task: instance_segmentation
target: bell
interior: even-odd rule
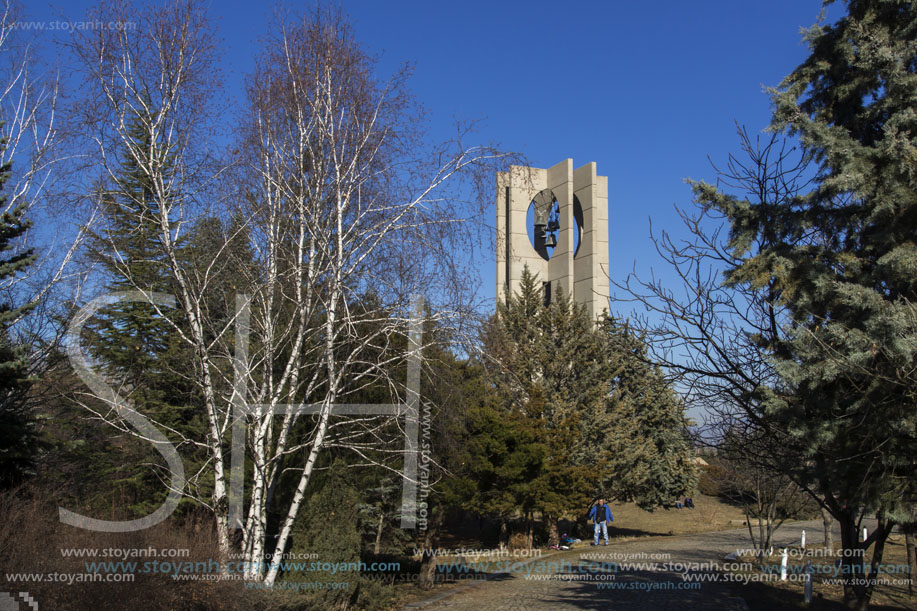
[[[545,247],[553,248],[557,246],[557,239],[556,234],[550,233],[545,236]]]

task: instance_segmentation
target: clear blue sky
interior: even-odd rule
[[[520,152],[542,168],[572,156],[577,166],[592,160],[609,177],[611,278],[620,282],[635,264],[644,273],[659,264],[648,237],[650,216],[655,227],[681,232],[672,205],[691,203],[686,177],[714,179],[707,156],[721,163],[737,145],[734,120],[756,132],[768,125],[771,103],[762,88],[775,85],[807,56],[799,30],[816,22],[821,0],[773,0],[765,3],[728,0],[633,2],[555,2],[347,0],[341,3],[352,19],[357,37],[369,52],[380,55],[381,77],[406,61],[416,64],[411,87],[432,116],[434,135],[448,136],[454,117],[486,119],[481,138],[500,142],[504,148]],[[272,7],[252,2],[213,0],[211,10],[223,39],[230,92],[238,95],[243,74],[251,67],[255,44],[271,22]],[[28,4],[26,19],[81,19],[89,2],[42,2]],[[481,277],[484,293],[493,296],[494,262],[482,264]],[[293,11],[312,4],[286,2],[285,8]]]
[[[609,179],[611,277],[621,282],[636,262],[641,274],[660,264],[649,240],[649,216],[655,228],[682,229],[672,205],[691,203],[686,177],[715,179],[706,155],[719,162],[737,148],[735,120],[755,132],[769,123],[771,106],[763,87],[775,85],[808,55],[799,30],[815,23],[821,9],[821,0],[780,0],[769,2],[738,2],[734,0],[671,1],[656,2],[437,2],[345,2],[360,38],[392,64],[407,60],[417,62],[413,88],[442,128],[448,128],[451,115],[487,117],[485,136],[527,156],[537,167],[547,167],[571,156],[577,166],[592,160]],[[494,264],[482,269],[483,289],[493,294]]]

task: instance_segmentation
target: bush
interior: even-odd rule
[[[316,555],[316,559],[304,561],[334,564],[338,567],[353,564],[357,570],[312,571],[307,569],[290,571],[284,574],[283,580],[290,583],[305,582],[324,585],[324,589],[311,589],[301,595],[304,604],[317,606],[311,608],[336,609],[345,609],[355,603],[364,587],[359,572],[361,537],[358,524],[360,496],[347,477],[346,467],[342,461],[336,461],[331,467],[321,486],[310,498],[294,526],[292,547],[289,551],[289,558],[294,562],[303,562],[295,559]]]
[[[721,483],[724,479],[725,475],[725,469],[715,461],[711,461],[708,465],[701,467],[698,483],[698,491],[704,495],[714,497],[721,497],[723,492],[721,488]]]
[[[518,532],[511,535],[509,539],[507,547],[511,550],[527,549],[529,548],[527,535],[524,533]]]
[[[96,557],[64,557],[62,549],[104,550],[109,548],[139,550],[187,549],[189,554],[180,558],[160,558],[159,562],[175,561],[208,563],[212,559],[219,559],[219,549],[209,516],[197,515],[181,520],[169,520],[149,529],[126,533],[101,533],[74,528],[59,522],[57,503],[47,491],[34,488],[21,488],[0,493],[0,587],[0,591],[28,591],[42,609],[91,609],[97,611],[112,609],[142,609],[146,611],[252,611],[271,608],[263,593],[245,591],[240,581],[175,581],[170,574],[135,572],[133,582],[75,582],[70,585],[58,582],[6,581],[5,573],[53,573],[84,574],[89,572],[86,562],[151,562],[156,559],[149,556],[130,558],[103,557],[101,550]],[[119,515],[108,515],[105,519],[124,519]]]

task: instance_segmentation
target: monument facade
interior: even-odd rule
[[[542,283],[546,303],[561,290],[577,302],[586,306],[591,317],[595,318],[608,308],[609,286],[609,258],[607,177],[598,175],[594,161],[574,170],[572,159],[567,159],[548,169],[518,166],[511,166],[509,171],[497,173],[497,259],[496,290],[497,298],[502,299],[507,289],[514,293],[518,292],[523,269],[527,265]]]

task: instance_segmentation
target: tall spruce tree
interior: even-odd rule
[[[194,407],[194,386],[188,373],[194,366],[192,357],[172,326],[182,324],[182,313],[176,310],[164,310],[161,315],[150,303],[134,300],[116,302],[101,308],[86,328],[89,332],[87,344],[92,355],[110,378],[121,385],[122,392],[138,410],[153,421],[181,434],[188,434],[201,428],[202,418]],[[168,264],[161,243],[159,209],[163,202],[158,201],[146,167],[150,164],[169,164],[168,155],[151,143],[149,131],[136,119],[131,128],[132,141],[125,148],[115,186],[101,193],[101,202],[105,213],[101,227],[90,235],[89,252],[106,278],[105,292],[136,291],[173,294]],[[130,458],[115,460],[99,466],[118,490],[131,501],[133,511],[144,514],[159,505],[167,492],[156,472],[143,465],[162,462],[149,443],[130,441],[121,446]],[[181,441],[170,434],[174,442]]]
[[[847,0],[847,14],[833,24],[814,26],[806,35],[811,54],[774,92],[774,126],[797,136],[818,167],[814,190],[777,208],[710,195],[705,199],[730,219],[733,254],[744,262],[728,275],[727,282],[772,291],[793,316],[788,339],[770,347],[783,383],[761,392],[764,415],[770,423],[789,432],[801,459],[792,470],[803,484],[823,494],[825,507],[840,522],[842,545],[847,550],[864,550],[874,545],[869,577],[877,577],[887,536],[895,522],[906,521],[917,498],[917,400],[914,370],[917,358],[917,134],[917,5],[897,0]],[[862,556],[845,554],[845,602],[849,608],[866,609],[876,581],[864,578]],[[858,520],[862,511],[876,512],[880,525],[863,544],[858,541]]]
[[[567,481],[592,488],[578,491],[630,501],[650,510],[691,491],[696,482],[682,405],[664,379],[658,367],[649,362],[642,341],[608,316],[597,322],[590,319],[585,308],[558,292],[546,307],[536,277],[526,268],[522,275],[519,294],[509,295],[498,307],[497,319],[484,340],[490,353],[504,366],[495,373],[496,387],[511,407],[525,412],[536,390],[544,402],[541,412],[550,439],[564,439],[562,443],[551,444],[554,470],[581,467],[588,468],[591,476],[576,478],[567,476]],[[579,494],[569,494],[569,503],[543,501],[553,517],[582,510]],[[564,462],[558,461],[556,454],[563,454]]]
[[[533,389],[539,389],[544,399],[544,416],[550,428],[557,429],[566,426],[576,426],[578,430],[574,445],[567,449],[574,464],[597,463],[602,458],[605,433],[613,425],[604,403],[609,392],[612,372],[603,335],[589,317],[585,308],[571,301],[560,290],[546,308],[538,279],[526,267],[523,271],[518,294],[512,294],[498,304],[497,315],[484,340],[487,351],[502,366],[494,372],[494,379],[503,402],[523,411]]]
[[[133,141],[122,154],[121,171],[114,188],[100,193],[104,215],[101,228],[91,235],[90,256],[101,265],[107,281],[105,287],[108,292],[126,291],[165,292],[169,290],[167,267],[160,245],[160,228],[157,220],[160,203],[156,200],[150,175],[136,159],[152,149],[148,131],[135,119],[131,132]],[[161,365],[156,355],[166,350],[170,330],[168,321],[159,316],[151,305],[140,301],[118,303],[101,309],[94,327],[97,336],[93,340],[94,356],[101,358],[109,373],[125,376],[159,372]]]
[[[23,347],[15,343],[10,332],[10,325],[35,304],[17,306],[10,302],[2,302],[0,306],[0,486],[7,486],[18,482],[33,466],[37,438],[33,420],[28,411],[25,399],[29,388],[27,355]],[[16,242],[30,226],[30,221],[24,218],[24,205],[19,205],[0,215],[0,253],[9,253],[14,249]],[[0,282],[21,272],[36,259],[31,248],[0,258]],[[0,165],[0,208],[4,207],[6,196],[2,191],[11,173],[11,163]],[[7,140],[0,140],[0,148],[5,148]]]
[[[611,448],[609,476],[603,483],[606,490],[619,500],[630,500],[647,509],[670,504],[673,500],[690,493],[696,487],[697,475],[693,466],[693,446],[688,434],[683,402],[669,385],[659,366],[649,361],[646,344],[628,328],[609,317],[604,320],[602,329],[608,346],[606,358],[612,365],[611,392],[607,405],[613,424],[608,433]]]

